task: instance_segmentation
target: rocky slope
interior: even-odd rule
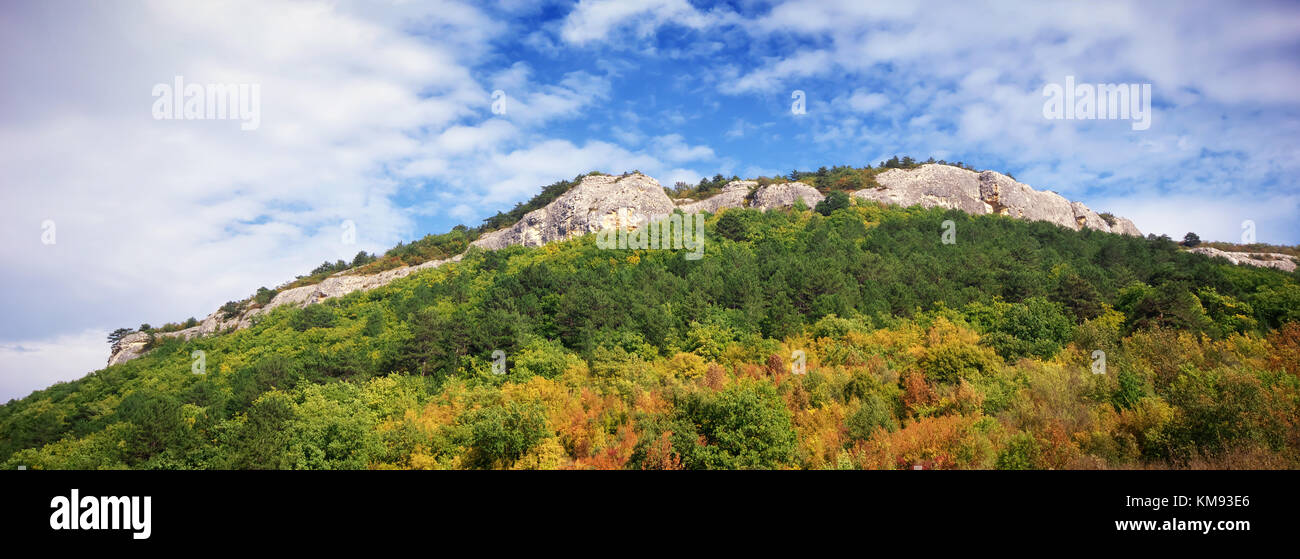
[[[482,235],[472,245],[492,250],[512,245],[536,246],[577,235],[582,235],[615,226],[619,210],[626,210],[626,217],[634,227],[644,224],[654,217],[670,214],[675,206],[656,179],[637,173],[620,177],[597,175],[584,177],[580,183],[546,206],[528,213],[512,226]]]
[[[1256,253],[1223,251],[1212,247],[1197,247],[1188,250],[1191,252],[1205,255],[1214,258],[1225,258],[1233,264],[1275,268],[1287,272],[1293,272],[1297,267],[1296,261],[1289,255],[1278,253]]]
[[[764,210],[793,206],[798,198],[811,209],[825,197],[811,186],[798,182],[774,184],[760,187],[756,181],[731,181],[717,194],[706,199],[673,201],[655,179],[638,173],[620,176],[591,175],[544,207],[528,213],[513,226],[484,234],[471,244],[491,251],[513,245],[536,246],[616,226],[620,209],[633,227],[679,210],[689,214],[744,207]],[[1138,236],[1142,235],[1130,221],[1118,217],[1112,226],[1080,202],[1071,202],[1053,192],[1037,191],[1002,174],[989,171],[981,173],[944,165],[927,164],[912,170],[892,169],[876,177],[882,187],[853,192],[854,197],[897,205],[953,208],[977,215],[995,213],[1030,220],[1043,220],[1076,230],[1086,228]],[[198,326],[154,336],[191,338],[250,326],[254,318],[283,305],[304,306],[357,291],[373,289],[420,270],[461,260],[459,255],[453,258],[403,267],[371,275],[359,275],[344,271],[329,277],[320,283],[282,291],[263,307],[255,305],[234,316],[225,316],[220,310],[208,315]],[[113,345],[108,365],[129,361],[147,351],[150,334],[138,332],[129,335]]]
[[[911,170],[892,169],[877,176],[877,182],[883,187],[865,189],[852,194],[857,198],[904,206],[915,205],[958,209],[974,215],[993,214],[1006,215],[1021,219],[1046,221],[1077,230],[1086,228],[1141,237],[1141,232],[1128,219],[1116,218],[1113,225],[1109,224],[1098,214],[1079,202],[1072,202],[1053,192],[1036,190],[1005,175],[991,171],[977,172],[947,165],[927,164]]]

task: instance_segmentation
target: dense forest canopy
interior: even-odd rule
[[[704,259],[692,261],[671,250],[600,250],[590,236],[535,248],[471,249],[463,260],[306,308],[277,308],[246,330],[187,341],[165,338],[149,354],[0,406],[0,461],[8,468],[748,468],[957,468],[1298,467],[1300,461],[1300,274],[1237,266],[1180,250],[1176,243],[940,209],[894,208],[854,200],[845,207],[767,211],[731,208],[709,218]],[[464,248],[477,231],[461,228],[415,250],[451,255]],[[941,243],[944,220],[954,221],[956,243]]]

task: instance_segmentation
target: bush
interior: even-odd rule
[[[229,301],[222,305],[219,310],[223,319],[228,320],[235,317],[240,313],[242,305],[239,301]]]
[[[1039,468],[1042,452],[1039,442],[1032,435],[1025,433],[1019,433],[1012,437],[1005,448],[998,455],[995,466],[998,470],[1030,470]]]
[[[545,408],[535,403],[510,402],[506,405],[492,406],[471,411],[462,417],[460,423],[463,430],[462,439],[471,449],[469,465],[479,468],[507,467],[520,458],[547,435]]]
[[[954,383],[961,379],[974,379],[997,368],[997,357],[986,348],[960,343],[946,343],[929,349],[918,363],[927,378],[941,383]]]
[[[878,429],[883,429],[887,432],[893,432],[899,430],[899,424],[893,413],[893,407],[877,395],[871,394],[864,399],[858,409],[850,416],[846,420],[845,426],[851,439],[868,440]]]
[[[513,360],[514,371],[525,378],[529,376],[539,376],[545,378],[555,378],[563,373],[568,363],[567,353],[564,348],[558,341],[542,340],[534,341],[524,346]]]
[[[290,320],[290,326],[297,331],[301,332],[313,328],[328,328],[333,327],[335,320],[335,315],[332,309],[327,306],[320,304],[311,304],[296,312]]]
[[[674,433],[673,446],[684,453],[684,465],[692,469],[773,469],[785,464],[792,459],[796,446],[796,438],[790,413],[772,385],[747,383],[728,388],[720,392],[691,392],[678,402],[676,411],[679,422],[688,426]]]
[[[723,212],[714,226],[717,234],[727,239],[735,241],[744,241],[749,240],[754,221],[757,216],[756,212],[732,209]]]
[[[847,208],[851,206],[851,200],[848,194],[842,191],[833,191],[827,195],[824,199],[816,204],[814,210],[824,216],[828,216],[836,210]]]
[[[1045,359],[1054,356],[1073,335],[1073,322],[1065,313],[1062,306],[1040,297],[1032,297],[1019,304],[995,302],[991,305],[973,304],[967,308],[967,313],[975,323],[979,325],[987,343],[997,350],[998,354],[1007,359],[1016,359],[1028,356],[1034,356]]]
[[[259,306],[264,307],[274,298],[278,291],[269,289],[265,287],[259,287],[252,300]]]

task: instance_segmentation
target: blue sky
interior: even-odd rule
[[[1243,220],[1254,221],[1259,241],[1299,244],[1300,7],[1292,3],[1145,2],[889,3],[854,1],[693,3],[684,1],[499,2],[236,2],[6,3],[0,10],[0,168],[5,266],[0,272],[0,400],[101,368],[109,350],[103,335],[112,328],[203,317],[222,303],[286,281],[323,261],[388,247],[508,209],[551,182],[591,170],[646,172],[666,185],[719,173],[749,177],[841,164],[864,165],[898,154],[964,161],[1133,219],[1143,231],[1237,241]],[[1127,121],[1046,120],[1042,88],[1068,76],[1082,83],[1150,83],[1153,95],[1152,126],[1134,131]],[[235,121],[154,120],[152,88],[177,76],[194,83],[258,84],[261,94],[259,128],[243,132]],[[807,114],[791,114],[794,90],[806,93]],[[57,224],[57,243],[41,243],[44,220]],[[491,112],[494,90],[506,93],[506,114]],[[356,244],[341,241],[342,222],[355,223]]]

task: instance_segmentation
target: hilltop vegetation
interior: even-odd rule
[[[972,468],[1298,467],[1300,458],[1300,275],[1231,265],[1179,250],[1175,243],[939,209],[891,208],[855,201],[849,207],[782,211],[731,209],[710,217],[704,259],[689,262],[680,252],[600,250],[590,236],[540,247],[468,252],[464,260],[301,309],[278,308],[244,331],[189,341],[165,338],[145,356],[0,406],[0,461],[8,468],[752,468]],[[956,223],[956,244],[941,243],[942,221]],[[494,351],[505,352],[505,374],[494,374]],[[461,229],[447,234],[456,244],[473,233]],[[201,350],[205,374],[191,372]]]

